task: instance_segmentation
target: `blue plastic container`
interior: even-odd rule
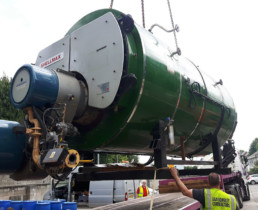
[[[57,201],[59,201],[63,203],[66,202],[66,199],[57,199]]]
[[[0,200],[0,210],[7,210],[8,207],[10,207],[10,202],[12,201],[8,200]]]
[[[61,201],[51,201],[51,210],[61,210],[62,209],[62,205]]]
[[[49,203],[50,205],[51,201],[49,200],[41,200],[37,202],[40,203]]]
[[[64,201],[62,210],[77,210],[77,203],[75,202],[65,202]]]
[[[35,210],[51,210],[51,206],[50,203],[37,203],[36,206]]]
[[[15,210],[22,210],[23,205],[23,201],[11,201],[10,207],[14,209]]]
[[[38,202],[34,201],[23,201],[23,208],[21,209],[26,210],[35,210],[36,206],[36,203]]]

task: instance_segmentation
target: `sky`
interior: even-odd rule
[[[233,137],[237,149],[248,150],[251,143],[258,135],[258,125],[257,121],[258,113],[258,85],[257,81],[258,69],[257,61],[258,51],[258,29],[257,25],[258,15],[257,9],[258,4],[257,0],[170,0],[174,21],[180,27],[180,31],[177,35],[178,43],[183,55],[193,61],[203,71],[207,73],[217,80],[222,79],[223,85],[227,88],[233,99],[238,113],[238,125]],[[35,63],[38,52],[49,45],[62,38],[71,27],[81,18],[90,12],[110,6],[110,0],[43,0],[0,0],[0,24],[1,28],[0,39],[0,77],[5,73],[8,77],[13,77],[17,69],[25,63]],[[145,0],[145,16],[146,28],[149,29],[154,23],[158,23],[166,28],[172,28],[166,0]],[[136,23],[142,26],[141,0],[114,0],[113,8],[121,11],[127,14],[131,14]],[[155,28],[153,32],[169,42],[174,43],[172,34],[167,35]]]

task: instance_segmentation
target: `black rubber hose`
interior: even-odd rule
[[[42,131],[43,135],[43,138],[46,139],[47,130],[46,126],[43,122],[35,106],[32,107],[34,114],[35,112],[35,116],[36,118],[39,122],[43,132]]]

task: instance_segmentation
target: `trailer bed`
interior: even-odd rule
[[[153,209],[161,210],[172,209],[177,209],[192,210],[200,208],[201,206],[199,202],[193,199],[184,196],[180,193],[170,193],[168,194],[162,194],[156,195],[154,196]],[[140,209],[145,210],[143,209],[150,210],[151,196],[149,197],[134,199],[114,204],[103,206],[96,208],[92,208],[95,210],[105,209],[106,210],[133,210]],[[78,209],[80,209],[80,206],[78,206]]]

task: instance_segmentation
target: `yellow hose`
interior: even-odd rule
[[[39,136],[43,135],[40,132],[41,128],[39,122],[35,117],[34,119],[34,115],[31,107],[28,107],[24,109],[27,110],[29,118],[30,123],[34,124],[34,127],[32,128],[27,129],[26,132],[28,134],[33,138],[33,148],[32,157],[35,164],[41,169],[42,169],[39,162],[40,157],[39,150]]]

